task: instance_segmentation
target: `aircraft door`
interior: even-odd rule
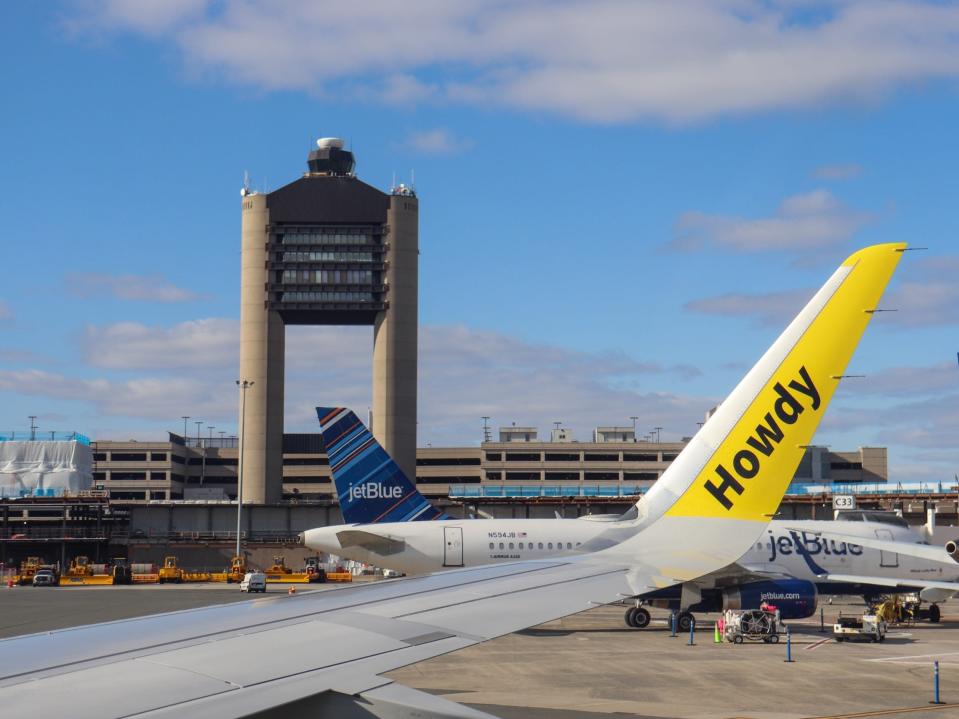
[[[894,568],[899,566],[898,553],[884,551],[880,551],[880,567]],[[875,533],[878,539],[886,541],[894,541],[893,533],[887,529],[876,529]]]
[[[463,532],[462,527],[444,527],[444,559],[443,566],[448,567],[460,567],[464,566],[463,559]]]

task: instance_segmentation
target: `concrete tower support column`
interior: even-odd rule
[[[282,497],[282,460],[285,342],[285,325],[279,314],[266,309],[268,272],[267,229],[269,218],[266,195],[250,195],[242,198],[242,250],[240,328],[240,380],[253,381],[253,386],[246,391],[245,416],[238,419],[243,435],[242,469],[243,473],[243,503],[278,503]]]
[[[389,250],[387,256],[388,309],[378,314],[374,326],[373,372],[373,434],[411,480],[415,482],[416,471],[418,299],[418,200],[413,196],[395,195],[390,198],[390,206],[387,214]]]

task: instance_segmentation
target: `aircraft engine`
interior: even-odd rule
[[[780,612],[781,619],[797,619],[813,616],[817,607],[818,592],[815,585],[809,581],[794,579],[786,579],[755,582],[724,590],[722,594],[722,609],[758,609],[763,602],[776,607]]]
[[[959,562],[959,539],[955,539],[946,542],[944,546],[946,551],[955,561]]]

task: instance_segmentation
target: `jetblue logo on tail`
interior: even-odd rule
[[[773,388],[777,396],[771,410],[765,414],[764,421],[756,426],[755,433],[745,440],[745,446],[734,455],[732,465],[735,475],[721,463],[713,469],[720,481],[707,480],[704,484],[705,489],[727,510],[733,508],[734,498],[729,495],[730,490],[736,495],[741,495],[746,487],[739,480],[749,480],[757,476],[761,467],[761,457],[771,457],[785,436],[785,425],[793,425],[807,408],[796,395],[809,399],[808,409],[815,411],[821,407],[820,394],[806,369],[803,365],[799,370],[799,379],[790,380],[787,387],[778,381]]]
[[[349,487],[349,497],[351,501],[362,499],[400,499],[403,495],[403,488],[398,486],[389,487],[371,482]]]
[[[429,503],[353,412],[345,408],[329,408],[317,407],[317,413],[332,475],[344,520],[349,523],[366,523],[437,519],[447,517]]]

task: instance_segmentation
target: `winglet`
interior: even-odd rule
[[[834,273],[739,384],[636,507],[643,518],[659,516],[714,517],[765,522],[775,512],[811,440],[858,343],[880,299],[907,245],[901,243],[870,246],[851,255]]]
[[[367,523],[441,519],[446,517],[421,494],[353,412],[346,408],[316,407],[317,413],[343,518],[346,523]]]

